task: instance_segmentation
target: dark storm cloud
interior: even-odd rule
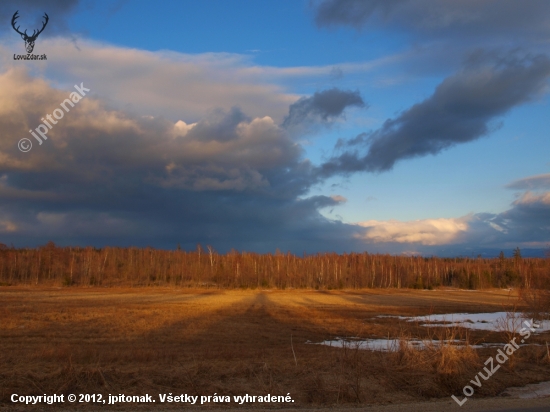
[[[367,154],[361,155],[359,149],[345,151],[322,165],[319,172],[322,177],[340,173],[347,174],[360,171],[380,172],[390,170],[397,161],[437,153],[454,145],[471,141],[488,134],[491,130],[490,123],[516,106],[531,100],[542,92],[547,86],[547,81],[550,76],[550,59],[542,55],[519,58],[513,54],[496,61],[493,65],[482,64],[484,60],[479,56],[470,60],[464,69],[444,80],[436,89],[432,96],[420,103],[416,104],[393,119],[386,120],[382,127],[366,136],[361,134],[348,143],[341,141],[337,144],[338,148],[349,146],[368,146]]]
[[[11,20],[14,13],[19,10],[18,26],[20,25],[22,32],[26,29],[29,34],[32,34],[33,30],[41,27],[44,13],[48,13],[49,21],[46,28],[40,36],[45,37],[61,33],[66,33],[68,30],[67,20],[70,14],[75,10],[79,3],[79,0],[1,0],[0,5],[0,34],[7,32],[14,32],[11,26]]]
[[[534,37],[547,36],[550,31],[548,16],[550,12],[550,2],[543,0],[531,0],[527,1],[515,0],[455,0],[451,1],[431,0],[323,0],[312,2],[315,9],[315,20],[318,26],[328,26],[347,25],[357,28],[369,25],[394,27],[422,34],[455,35],[478,37],[480,34],[484,36],[496,36],[501,35],[510,36],[511,32],[519,36]]]
[[[320,123],[329,123],[342,116],[345,109],[352,106],[359,107],[365,107],[365,103],[360,95],[359,91],[341,90],[337,88],[333,88],[316,93],[310,97],[303,97],[290,106],[288,116],[284,119],[283,126],[288,129],[292,129],[296,128],[301,129],[313,124]]]
[[[236,108],[227,112],[215,112],[193,125],[176,124],[161,118],[132,116],[120,111],[109,110],[97,99],[87,96],[68,112],[49,133],[49,139],[39,146],[36,141],[30,153],[19,153],[16,142],[22,137],[31,137],[27,130],[39,124],[42,117],[66,98],[69,92],[52,89],[46,82],[30,77],[18,69],[0,76],[0,154],[0,242],[19,246],[43,244],[51,239],[61,244],[122,245],[151,246],[173,248],[178,243],[187,248],[194,248],[197,243],[210,244],[220,252],[233,248],[259,251],[290,250],[296,252],[330,250],[345,251],[361,249],[361,242],[353,236],[359,230],[354,226],[328,220],[319,213],[320,209],[341,204],[343,197],[307,196],[307,192],[316,181],[311,174],[312,167],[303,157],[303,150],[270,117],[250,118]]]

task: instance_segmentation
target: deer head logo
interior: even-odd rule
[[[19,29],[20,25],[16,28],[15,24],[18,17],[18,11],[16,11],[12,18],[11,24],[15,31],[20,34],[22,38],[25,42],[25,48],[29,54],[33,52],[34,47],[36,39],[40,33],[44,30],[49,20],[48,14],[44,13],[44,17],[45,21],[43,22],[43,26],[39,31],[33,30],[33,34],[31,36],[27,35],[27,29],[23,33]]]

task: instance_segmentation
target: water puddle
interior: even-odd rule
[[[423,350],[427,348],[436,348],[440,346],[449,344],[458,348],[464,348],[467,343],[463,340],[448,340],[444,341],[436,340],[428,340],[412,339],[406,340],[378,338],[369,339],[349,338],[340,338],[338,337],[333,340],[328,340],[321,342],[313,342],[307,341],[306,344],[312,344],[323,345],[338,348],[356,349],[377,351],[390,352],[398,351],[402,345],[408,345],[411,349]],[[472,344],[468,346],[473,349],[492,348],[504,347],[506,343],[482,343],[480,344]],[[528,344],[520,344],[519,347],[528,346]],[[529,344],[531,345],[542,346],[538,344]]]
[[[388,315],[380,315],[376,318],[393,318],[410,322],[417,322],[420,326],[431,327],[460,327],[477,330],[500,332],[511,331],[518,333],[524,328],[533,325],[533,321],[527,318],[521,313],[494,312],[492,313],[453,313],[412,317]],[[307,341],[308,344],[316,344],[339,348],[359,349],[389,352],[399,350],[402,345],[408,345],[412,348],[420,350],[428,348],[436,348],[441,345],[451,345],[461,348],[467,346],[464,340],[454,340],[450,341],[410,339],[406,340],[383,338],[361,339],[356,337],[338,338],[315,343]],[[503,347],[505,343],[483,343],[468,345],[474,349]],[[550,331],[550,320],[538,321],[539,328],[535,328],[535,333]],[[535,345],[540,346],[532,343],[519,346]]]
[[[316,343],[307,341],[306,344],[316,344],[339,348],[369,350],[391,352],[399,350],[400,345],[407,345],[414,349],[423,350],[430,347],[436,347],[442,344],[450,344],[459,347],[464,347],[464,341],[456,340],[448,341],[411,339],[407,340],[378,338],[372,339],[344,338],[337,338],[335,339]],[[487,347],[483,345],[470,345],[474,348],[479,347]]]

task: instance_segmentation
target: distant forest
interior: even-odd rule
[[[216,253],[210,246],[204,249],[199,245],[193,252],[179,250],[171,251],[148,248],[129,248],[107,247],[99,249],[91,247],[57,247],[52,241],[43,247],[15,249],[0,244],[0,285],[115,286],[141,287],[154,286],[224,288],[275,288],[348,289],[371,288],[408,288],[429,289],[443,286],[470,289],[518,287],[540,289],[550,289],[550,258],[523,258],[519,249],[515,250],[513,257],[506,258],[502,252],[498,258],[450,258],[407,256],[394,256],[386,254],[352,253],[347,254],[323,253],[299,256],[289,253],[262,254],[232,251],[225,254]]]

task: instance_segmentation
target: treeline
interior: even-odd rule
[[[210,287],[227,288],[313,288],[317,289],[370,288],[432,288],[442,286],[475,289],[498,287],[518,287],[550,289],[550,258],[522,258],[518,248],[511,258],[505,258],[502,252],[499,258],[462,258],[410,257],[363,253],[338,254],[328,253],[299,256],[288,253],[262,254],[232,251],[226,254],[218,254],[210,247],[203,249],[200,245],[196,251],[171,251],[148,248],[123,248],[109,247],[98,249],[91,247],[58,247],[52,241],[45,246],[33,249],[14,249],[0,244],[0,285],[124,286],[138,287],[146,286]]]

